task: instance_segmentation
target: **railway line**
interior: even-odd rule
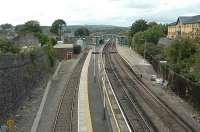
[[[78,130],[78,109],[77,111],[78,105],[78,92],[80,77],[81,72],[83,65],[88,53],[88,51],[87,51],[85,52],[84,52],[82,57],[79,61],[71,75],[70,79],[67,81],[65,90],[59,104],[59,108],[58,106],[56,117],[52,126],[52,132],[77,132]]]
[[[123,110],[128,121],[128,123],[132,131],[137,132],[148,132],[159,131],[156,127],[148,117],[148,116],[142,108],[140,104],[141,103],[145,103],[158,117],[163,123],[168,130],[166,131],[175,132],[196,132],[194,128],[188,124],[170,108],[162,101],[155,95],[154,95],[148,87],[142,82],[140,80],[137,76],[121,57],[117,52],[114,41],[110,41],[104,48],[105,61],[106,71],[107,73],[113,89]]]

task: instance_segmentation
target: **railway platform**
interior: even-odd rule
[[[80,78],[79,90],[78,97],[78,132],[93,132],[92,124],[91,119],[89,104],[88,91],[88,70],[91,57],[91,53],[92,51],[90,50],[83,66]]]
[[[103,100],[101,92],[101,88],[98,79],[99,79],[98,72],[98,64],[99,54],[95,54],[100,51],[100,47],[97,47],[90,50],[83,66],[80,78],[79,90],[78,97],[78,132],[100,132],[104,131],[107,132],[111,132],[111,125],[109,121],[106,116],[107,116],[104,110]]]
[[[151,81],[151,77],[152,75],[156,75],[156,72],[154,71],[152,66],[138,54],[127,46],[122,46],[118,44],[116,45],[118,53],[121,55],[121,56],[128,64],[133,69],[136,74],[142,74],[142,80],[151,90],[155,95],[172,109],[177,112],[178,115],[186,122],[192,126],[193,126],[198,130],[200,127],[198,123],[192,118],[193,111],[194,111],[192,107],[186,102],[184,101],[180,98],[174,95],[174,94],[163,89],[162,88],[160,84],[156,84],[155,81]]]

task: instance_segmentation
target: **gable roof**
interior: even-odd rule
[[[177,21],[176,23],[178,23],[179,20],[181,22],[179,23],[185,24],[198,23],[200,22],[200,15],[196,15],[198,16],[180,16]]]

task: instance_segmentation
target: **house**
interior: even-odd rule
[[[72,58],[73,52],[73,48],[74,48],[73,44],[56,44],[54,47],[56,53],[56,57],[57,56],[59,60],[67,60]]]
[[[168,25],[168,38],[176,38],[178,36],[186,36],[194,38],[199,36],[200,34],[200,15],[196,15],[198,16],[180,16],[177,20],[177,21]]]

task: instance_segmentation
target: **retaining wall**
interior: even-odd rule
[[[0,121],[1,121],[8,117],[11,113],[17,109],[20,104],[26,97],[30,97],[31,91],[42,84],[46,81],[47,81],[50,74],[53,70],[48,63],[48,57],[46,51],[43,49],[41,49],[34,52],[34,55],[29,53],[22,55],[1,55],[0,58]]]

